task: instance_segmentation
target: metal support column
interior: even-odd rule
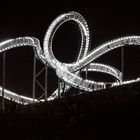
[[[79,75],[81,78],[82,70],[83,69],[80,69],[79,71]],[[81,94],[81,90],[79,88],[79,94]]]
[[[41,68],[41,71],[40,69],[38,73],[37,68],[37,59],[35,54],[34,53],[33,64],[33,81],[32,92],[33,102],[34,102],[35,97],[36,99],[36,89],[37,91],[36,86],[37,84],[41,89],[42,91],[42,95],[37,99],[40,100],[43,98],[46,100],[47,100],[48,94],[48,89],[47,91],[48,87],[47,89],[48,83],[47,81],[48,77],[48,65],[47,64],[42,67],[44,68]],[[45,73],[44,82],[43,80],[44,84],[40,84],[42,83],[38,80],[38,76],[43,73],[44,73]]]
[[[47,95],[48,93],[47,88],[48,84],[47,86],[48,73],[48,67],[46,62],[45,71],[45,100],[47,100]]]
[[[5,77],[6,63],[6,52],[3,52],[3,62],[2,66],[3,64],[2,71],[2,110],[6,109],[5,108],[4,103],[4,97],[5,83]]]
[[[32,94],[33,101],[34,103],[35,96],[36,82],[36,55],[34,53],[33,64],[33,81]]]
[[[65,93],[65,89],[66,85],[65,82],[62,82],[62,90],[63,96]]]
[[[61,95],[61,81],[58,77],[58,99]]]
[[[122,77],[122,82],[124,79],[124,47],[122,47],[121,50],[121,65]]]
[[[85,77],[85,79],[88,79],[88,66],[86,66]]]

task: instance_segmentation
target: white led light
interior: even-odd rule
[[[124,85],[140,81],[140,78],[135,79],[126,81],[122,81],[122,73],[118,70],[115,68],[111,66],[94,62],[95,60],[104,54],[110,51],[123,46],[136,45],[140,45],[140,36],[128,36],[119,38],[105,43],[97,47],[90,52],[89,51],[90,37],[88,25],[86,21],[83,16],[76,12],[72,11],[72,12],[62,14],[55,19],[49,27],[46,33],[44,40],[44,51],[41,49],[40,42],[37,38],[33,37],[21,37],[4,41],[0,43],[0,53],[9,50],[13,48],[17,48],[23,46],[28,46],[33,47],[34,52],[36,56],[42,63],[46,64],[55,70],[57,75],[60,79],[66,83],[65,90],[65,92],[69,90],[71,86],[79,89],[91,92],[98,90],[104,89],[108,87],[112,87],[122,85]],[[52,46],[53,38],[58,28],[64,23],[70,21],[70,20],[74,21],[79,27],[79,29],[81,33],[81,44],[79,53],[75,62],[69,64],[58,61],[55,57],[52,50]],[[116,78],[117,82],[97,82],[93,80],[84,79],[80,76],[80,72],[83,72],[82,71],[86,72],[87,71],[91,71],[100,72],[104,73],[109,74]],[[9,100],[13,100],[18,103],[25,104],[23,105],[29,104],[35,102],[40,102],[36,99],[35,99],[23,96],[20,95],[5,89],[4,92],[4,97]],[[51,96],[46,99],[49,101],[54,99],[59,96],[58,95],[58,89],[56,89],[52,94]],[[2,89],[0,86],[0,96],[2,96]],[[61,87],[60,89],[60,93],[63,91]],[[42,98],[41,102],[45,101]]]

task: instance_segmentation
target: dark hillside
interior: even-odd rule
[[[28,140],[41,140],[47,139],[51,140],[74,139],[80,139],[92,140],[90,139],[99,140],[107,139],[120,140],[135,139],[140,138],[139,134],[140,116],[140,83],[133,84],[120,87],[114,88],[93,93],[85,93],[80,95],[68,96],[49,102],[31,105],[25,106],[17,105],[13,103],[6,101],[6,107],[5,112],[0,112],[0,135],[3,139],[7,139]],[[76,94],[79,92],[77,90],[71,89],[69,92]]]

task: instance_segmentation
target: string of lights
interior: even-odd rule
[[[65,89],[66,93],[71,87],[79,88],[78,89],[90,92],[95,92],[93,91],[105,89],[108,87],[113,87],[140,81],[140,78],[135,79],[126,81],[123,81],[122,76],[124,74],[117,69],[111,66],[103,64],[97,63],[94,61],[98,58],[104,54],[117,48],[125,46],[136,45],[140,45],[140,36],[129,36],[123,37],[113,40],[112,40],[97,47],[91,51],[89,51],[90,37],[88,25],[86,21],[83,16],[76,12],[72,11],[73,12],[65,13],[59,16],[52,22],[47,31],[44,38],[43,49],[43,51],[40,45],[40,41],[37,38],[33,37],[21,37],[13,39],[10,39],[0,43],[0,53],[6,52],[8,50],[21,47],[21,46],[32,47],[35,54],[38,59],[45,65],[47,64],[50,67],[55,70],[58,77],[62,81],[66,84]],[[81,34],[81,41],[80,50],[77,58],[75,62],[71,63],[63,63],[56,59],[52,50],[52,46],[53,38],[56,32],[61,25],[66,22],[73,20],[78,26]],[[100,72],[111,75],[117,80],[113,82],[99,82],[92,80],[85,79],[81,77],[80,73],[83,72],[88,73],[88,71],[94,72]],[[28,97],[23,96],[5,89],[4,92],[4,97],[7,99],[11,100],[24,105],[29,104],[35,102],[39,102],[39,100]],[[48,101],[56,98],[59,96],[58,92],[63,93],[63,90],[61,87],[59,92],[57,88],[54,92],[53,92],[51,96],[47,98]],[[43,102],[46,100],[42,99],[40,100]],[[2,90],[2,87],[0,87],[0,91]],[[0,97],[1,96],[3,95],[0,92]]]

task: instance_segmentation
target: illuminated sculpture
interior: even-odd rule
[[[95,63],[95,60],[102,55],[114,49],[127,45],[140,45],[140,36],[130,36],[122,37],[118,39],[112,40],[97,47],[90,52],[89,51],[89,44],[90,38],[88,26],[86,21],[83,17],[83,16],[76,12],[71,11],[73,12],[66,13],[59,16],[55,19],[49,27],[46,33],[44,40],[44,51],[41,49],[39,40],[37,38],[31,37],[22,37],[8,40],[1,43],[0,44],[0,53],[10,49],[22,46],[29,46],[33,47],[34,53],[35,53],[37,58],[42,61],[42,63],[46,64],[55,70],[57,75],[60,79],[66,83],[65,90],[68,91],[70,87],[75,87],[81,90],[92,92],[97,90],[106,89],[106,87],[112,87],[121,85],[138,81],[140,81],[140,79],[138,78],[133,80],[127,81],[122,81],[122,74],[120,71],[113,67],[108,65],[103,64]],[[58,28],[64,23],[71,20],[77,23],[79,27],[81,34],[81,45],[80,49],[79,54],[76,61],[75,62],[70,64],[62,63],[56,59],[52,51],[52,45],[53,37]],[[113,76],[117,79],[117,82],[99,82],[93,81],[80,77],[80,71],[92,71],[101,72],[109,74]],[[15,93],[13,93],[7,90],[5,90],[5,95],[4,93],[5,98],[10,99],[12,98],[15,102],[25,104],[31,103],[33,102],[33,98],[31,98],[19,95]],[[52,93],[52,94],[47,100],[51,100],[55,99],[58,95],[58,90],[57,90]],[[34,98],[34,102],[38,102],[38,100]],[[60,89],[60,92],[62,92],[62,89]]]

